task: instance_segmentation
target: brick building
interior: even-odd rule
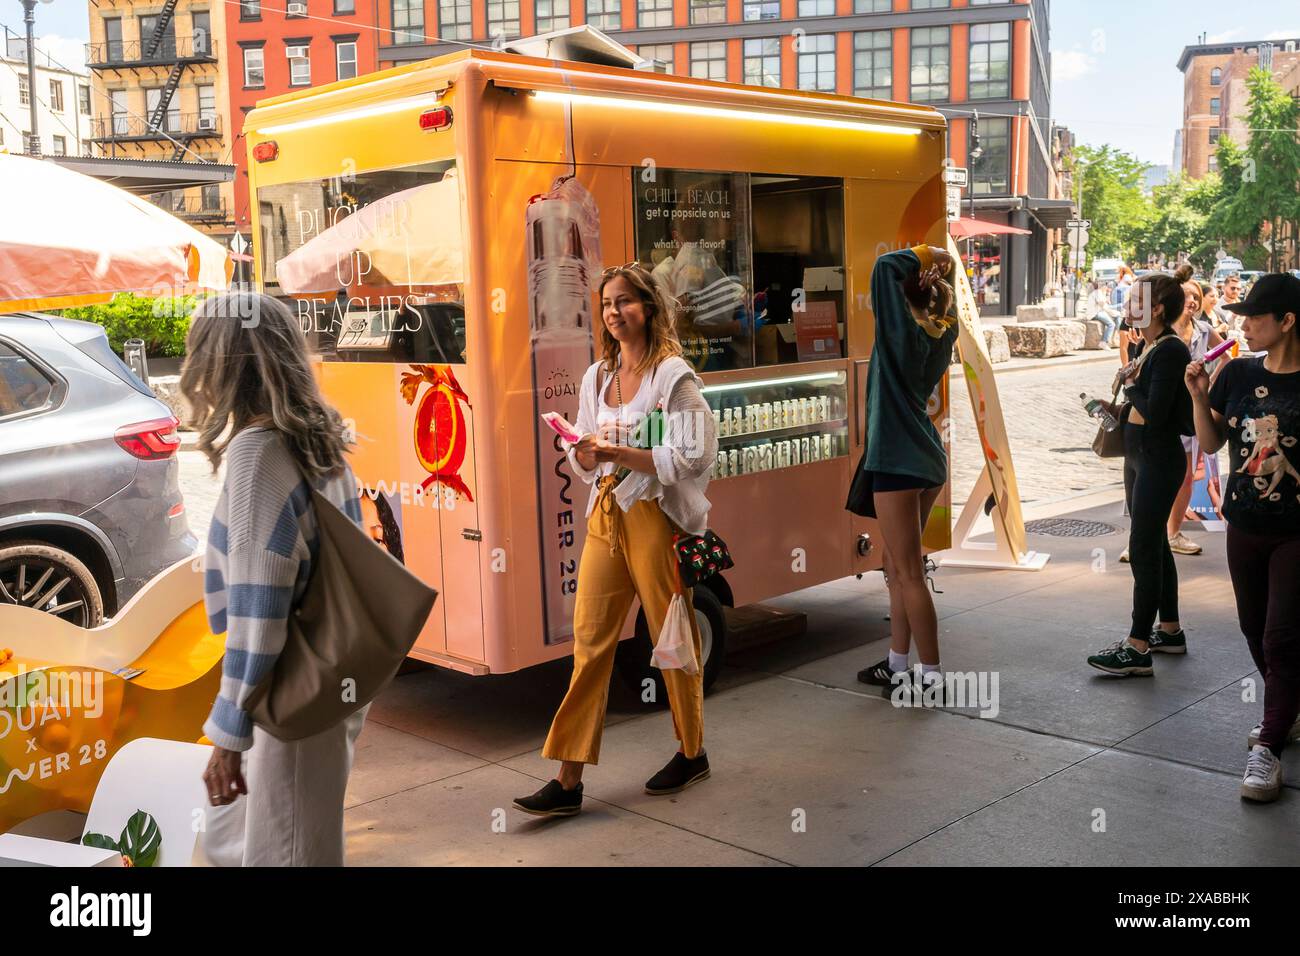
[[[375,0],[275,0],[267,4],[258,0],[224,3],[229,52],[228,93],[232,123],[233,161],[235,165],[233,224],[247,239],[250,226],[247,153],[242,134],[244,117],[261,100],[306,87],[322,85],[377,70],[378,41],[375,26]]]
[[[487,44],[588,23],[644,56],[664,61],[672,72],[732,82],[820,90],[933,105],[950,118],[950,155],[956,166],[970,166],[975,217],[1031,230],[1029,236],[989,237],[975,242],[972,252],[990,271],[984,291],[986,312],[1009,313],[1019,304],[1037,301],[1045,284],[1056,279],[1055,237],[1050,233],[1070,215],[1070,202],[1060,191],[1051,125],[1048,0],[602,0],[379,0],[379,64],[384,67],[420,60],[472,44]],[[971,164],[972,119],[977,110],[981,157]],[[963,216],[971,216],[972,194],[964,195]]]
[[[1275,41],[1253,41],[1224,44],[1202,44],[1185,47],[1177,64],[1184,77],[1184,107],[1179,161],[1184,175],[1197,179],[1216,168],[1215,147],[1221,135],[1228,135],[1243,147],[1249,138],[1243,117],[1248,107],[1247,79],[1250,71],[1257,67],[1267,68],[1279,82],[1290,83],[1293,91],[1300,85],[1300,38]]]

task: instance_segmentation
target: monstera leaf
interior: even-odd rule
[[[156,863],[161,845],[161,833],[155,819],[145,811],[137,810],[129,819],[119,838],[115,840],[108,835],[95,833],[87,834],[82,838],[83,845],[104,849],[115,850],[122,854],[127,865],[137,867],[153,867]]]

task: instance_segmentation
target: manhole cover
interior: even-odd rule
[[[1047,518],[1026,522],[1025,529],[1027,533],[1061,537],[1092,537],[1112,534],[1119,530],[1114,526],[1100,521],[1064,518]]]

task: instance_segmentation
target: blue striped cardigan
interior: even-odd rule
[[[205,605],[213,634],[227,634],[220,690],[203,731],[216,746],[235,751],[249,750],[253,743],[251,718],[243,708],[249,694],[272,668],[285,643],[289,611],[305,589],[317,547],[317,529],[308,486],[281,434],[273,429],[247,428],[234,437],[227,450],[225,479],[209,531],[205,563]],[[318,484],[316,489],[359,524],[361,516],[356,480],[346,466],[341,473]]]

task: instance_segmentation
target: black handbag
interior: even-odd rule
[[[720,572],[734,567],[734,562],[726,545],[713,531],[708,530],[702,535],[679,534],[674,539],[674,549],[677,559],[682,587],[690,588]]]

